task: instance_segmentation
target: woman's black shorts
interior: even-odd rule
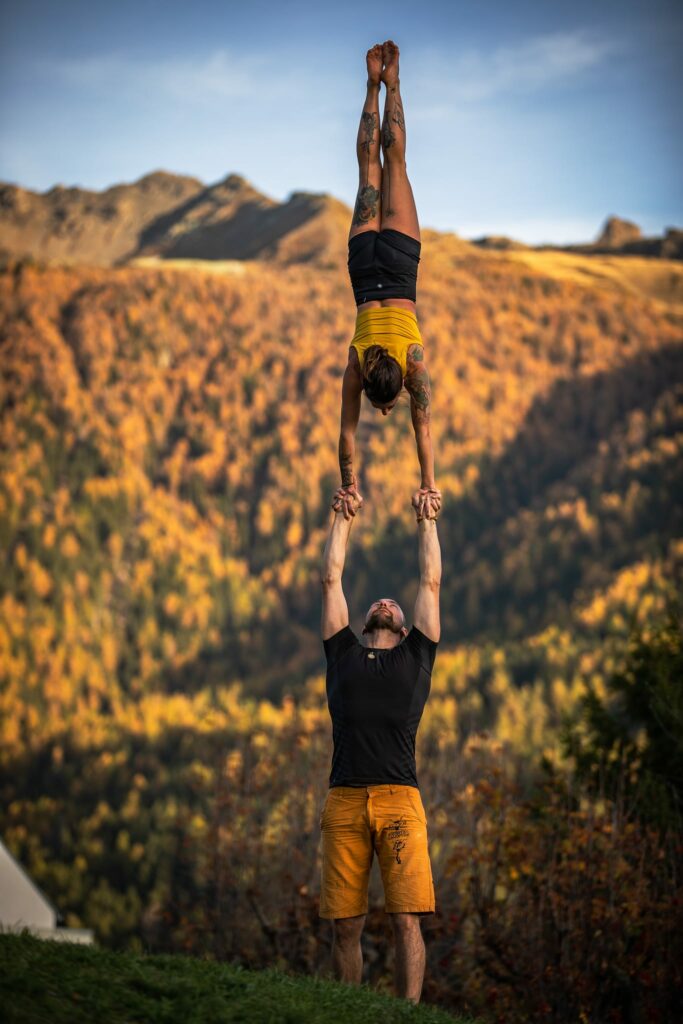
[[[348,269],[357,306],[372,300],[390,298],[405,298],[416,302],[416,286],[421,243],[407,234],[391,229],[384,229],[380,231],[370,230],[353,236],[349,242]]]

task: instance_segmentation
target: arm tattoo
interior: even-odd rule
[[[346,448],[342,437],[340,437],[339,446],[339,458],[342,486],[347,487],[351,486],[355,483],[355,479],[352,466],[352,459]]]
[[[357,195],[353,218],[353,225],[365,224],[377,216],[378,202],[380,194],[379,190],[368,184],[360,188]]]
[[[407,358],[409,361],[416,362],[422,362],[424,358],[423,346],[418,344],[413,344],[408,348]]]
[[[411,396],[415,404],[417,416],[422,421],[429,421],[429,410],[431,398],[431,392],[429,376],[427,369],[423,366],[413,372],[407,375],[405,379],[405,385]]]

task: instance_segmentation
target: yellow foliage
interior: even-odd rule
[[[2,307],[10,335],[11,409],[2,420],[2,522],[14,595],[1,595],[2,742],[19,753],[31,720],[35,742],[45,742],[68,722],[81,743],[125,732],[156,737],[181,723],[201,732],[229,726],[244,736],[257,727],[256,746],[296,718],[304,746],[327,727],[314,584],[326,530],[327,489],[336,478],[340,382],[355,314],[347,290],[340,288],[341,267],[311,275],[264,266],[256,273],[222,275],[147,269],[30,268],[0,276]],[[683,542],[656,561],[646,557],[654,512],[675,491],[680,453],[680,406],[665,356],[680,338],[680,322],[651,303],[589,288],[565,277],[551,281],[541,272],[467,249],[457,257],[433,241],[421,279],[420,318],[434,390],[433,432],[439,481],[444,491],[444,631],[421,735],[441,751],[445,736],[482,726],[523,749],[545,749],[561,708],[569,709],[590,681],[598,687],[621,658],[630,623],[656,621],[670,596]],[[406,396],[384,421],[363,404],[356,456],[366,498],[363,527],[351,540],[372,567],[377,543],[406,518],[406,499],[419,478]],[[214,703],[162,692],[169,676],[218,651],[248,649],[253,667],[242,685],[231,688],[232,659],[211,666]],[[304,708],[249,705],[248,693],[265,694],[267,685],[306,686]],[[79,367],[62,331],[63,310],[70,304],[78,324]],[[54,477],[46,453],[57,449],[75,475]],[[412,601],[416,555],[407,540],[405,588]],[[621,412],[620,378],[628,384],[630,414]]]
[[[80,547],[76,538],[72,533],[67,533],[63,538],[60,545],[60,552],[67,558],[74,558],[80,553]]]
[[[28,563],[28,570],[31,586],[35,594],[40,598],[44,598],[48,596],[52,590],[53,585],[50,575],[36,559],[30,559]]]

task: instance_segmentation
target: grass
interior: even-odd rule
[[[173,258],[167,259],[157,256],[136,257],[128,262],[127,266],[158,270],[197,270],[212,274],[223,275],[227,274],[238,275],[244,275],[249,270],[249,262],[242,260],[217,260],[182,258]]]
[[[564,278],[589,287],[602,287],[623,291],[642,298],[646,298],[674,311],[683,312],[683,266],[680,261],[631,256],[568,253],[550,249],[542,250],[506,250],[499,258],[520,262],[534,270],[558,278]]]
[[[226,1022],[265,1024],[334,1024],[341,1020],[351,1024],[410,1022],[420,1024],[474,1024],[471,1018],[455,1017],[438,1009],[375,993],[368,989],[310,977],[294,976],[277,970],[249,971],[236,966],[182,956],[133,954],[106,951],[99,948],[39,940],[25,933],[21,935],[0,935],[0,999],[6,1024],[153,1024],[222,1024]]]

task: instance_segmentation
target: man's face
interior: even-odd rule
[[[371,605],[366,617],[364,632],[371,632],[378,629],[387,629],[396,634],[405,632],[405,617],[401,608],[396,602],[388,598],[382,598]]]

